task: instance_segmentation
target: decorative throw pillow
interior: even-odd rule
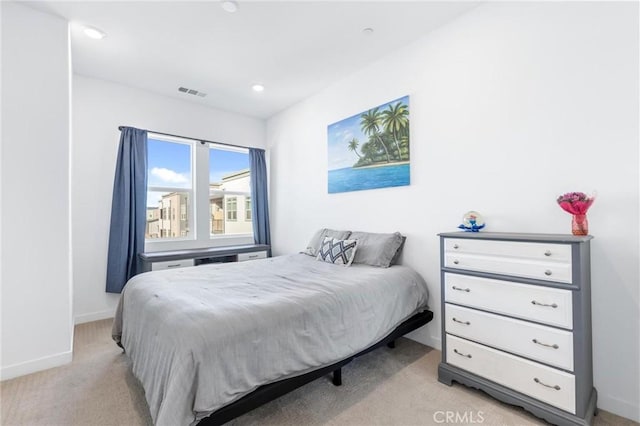
[[[390,266],[395,255],[403,242],[402,235],[398,232],[390,234],[371,233],[363,232],[354,232],[350,234],[350,239],[358,241],[358,252],[353,263],[365,264],[373,266],[382,267],[386,268]]]
[[[344,240],[348,238],[351,232],[352,231],[344,231],[322,228],[315,233],[305,250],[301,253],[316,257],[317,257],[320,246],[323,242],[326,237],[337,238],[335,239]]]
[[[348,266],[352,263],[356,253],[357,243],[355,240],[341,240],[329,237],[325,237],[319,249],[317,259],[328,263],[339,264],[346,266]]]

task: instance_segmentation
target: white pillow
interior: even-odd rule
[[[325,237],[318,251],[317,260],[323,261],[329,263],[338,264],[348,266],[353,262],[357,247],[357,240],[341,240],[329,237]]]

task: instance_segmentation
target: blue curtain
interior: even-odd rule
[[[265,157],[265,151],[261,149],[250,148],[249,150],[251,187],[252,219],[254,235],[254,240],[256,244],[263,244],[270,245],[270,236],[268,198],[266,162]]]
[[[112,293],[120,293],[128,280],[135,275],[142,272],[142,263],[137,255],[144,251],[146,219],[147,154],[147,131],[123,126],[121,133],[114,183],[112,203],[108,256],[106,291]]]

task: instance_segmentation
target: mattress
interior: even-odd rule
[[[379,341],[406,319],[427,308],[428,293],[425,281],[409,267],[396,265],[389,268],[378,268],[359,264],[345,267],[322,262],[302,253],[246,262],[218,264],[143,273],[131,279],[123,291],[114,323],[113,336],[132,361],[133,372],[142,384],[154,423],[158,425],[190,425],[265,384],[306,373],[349,357]]]

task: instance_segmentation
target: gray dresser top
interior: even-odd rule
[[[590,241],[594,236],[577,236],[570,234],[557,234],[519,233],[497,232],[467,232],[459,231],[457,232],[447,232],[437,234],[441,237],[454,238],[483,239],[515,241],[556,242],[565,243],[576,243]]]

